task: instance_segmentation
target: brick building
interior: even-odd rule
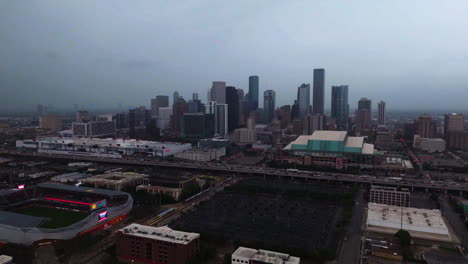
[[[117,234],[116,245],[116,250],[119,261],[131,263],[166,264],[185,264],[193,257],[198,255],[199,249],[199,239],[200,235],[196,233],[189,233],[174,230],[166,226],[158,227],[147,226],[138,224],[132,224],[119,230]]]

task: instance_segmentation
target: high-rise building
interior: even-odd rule
[[[372,121],[371,116],[372,116],[371,112],[372,106],[371,100],[370,100],[366,98],[361,98],[358,103],[358,108],[356,112],[356,132],[360,135],[369,135],[372,129]]]
[[[150,123],[151,117],[151,110],[147,109],[143,106],[140,106],[140,107],[132,109],[129,110],[128,118],[129,126],[129,134],[130,138],[135,138],[145,133],[146,126],[149,121]]]
[[[281,128],[284,129],[288,127],[291,122],[291,106],[289,105],[285,105],[280,108],[280,114]]]
[[[159,108],[162,107],[168,107],[169,105],[169,96],[161,95],[159,95],[155,97],[157,98],[151,99],[151,111],[152,117],[156,117],[159,116]]]
[[[214,101],[219,104],[226,104],[226,82],[220,81],[214,81],[210,90],[211,98],[209,101]]]
[[[450,114],[446,114],[444,120],[444,135],[447,135],[448,132],[453,131],[464,131],[464,122],[465,122],[463,114],[451,113]]]
[[[331,118],[335,119],[336,121],[337,130],[344,131],[348,130],[349,107],[348,100],[348,85],[343,85],[339,86],[332,86],[331,114]]]
[[[447,131],[447,133],[445,137],[446,139],[447,148],[452,149],[464,150],[464,151],[468,150],[468,131]]]
[[[326,118],[326,116],[321,114],[311,114],[313,115],[308,115],[305,117],[304,128],[304,134],[307,135],[312,135],[314,131],[319,130],[325,130]]]
[[[248,91],[250,105],[250,109],[253,111],[257,110],[259,105],[259,77],[255,75],[256,76],[249,76],[249,93]]]
[[[196,233],[190,233],[174,230],[166,226],[158,227],[147,226],[133,223],[117,232],[116,239],[116,251],[118,260],[127,263],[160,263],[183,264],[189,263],[192,258],[198,255],[200,246],[199,241],[200,235]]]
[[[58,115],[43,115],[39,117],[39,122],[40,128],[47,129],[51,131],[52,132],[56,132],[62,130],[62,117]]]
[[[313,91],[313,108],[312,113],[315,114],[324,114],[324,108],[325,86],[325,69],[314,69]]]
[[[91,118],[88,111],[83,110],[81,111],[77,111],[76,114],[76,122],[87,122],[91,120]]]
[[[166,107],[163,107],[159,108],[158,124],[158,128],[160,129],[161,134],[166,134],[166,132],[170,127],[170,123],[171,117],[173,113],[173,107],[168,107],[170,106]]]
[[[113,119],[115,121],[117,129],[128,128],[128,115],[124,113],[117,113]]]
[[[236,88],[232,86],[227,86],[226,89],[226,100],[228,107],[228,131],[231,132],[238,127],[239,123],[239,104],[238,93]]]
[[[204,112],[204,108],[203,105],[200,100],[190,100],[187,104],[187,109],[188,113],[195,113]]]
[[[416,120],[415,121],[415,134],[419,135],[422,138],[434,138],[436,134],[436,124],[435,122],[430,116],[426,115],[422,115]]]
[[[173,94],[173,104],[175,104],[181,97],[179,93],[177,92],[179,91],[175,91]]]
[[[297,97],[297,101],[299,106],[299,116],[302,118],[309,114],[310,110],[310,84],[307,84],[303,83],[302,85],[298,87]]]
[[[171,119],[171,127],[172,131],[175,136],[179,136],[180,135],[181,127],[181,121],[183,114],[188,112],[188,107],[187,102],[183,99],[179,98],[179,100],[173,104],[173,113]]]
[[[45,114],[45,108],[42,104],[38,104],[37,107],[37,114],[40,116]]]
[[[181,137],[188,140],[199,140],[205,138],[210,138],[214,136],[215,130],[215,125],[214,114],[198,113],[185,113],[182,118],[181,127]]]
[[[215,102],[211,101],[206,103],[205,106],[205,113],[210,114],[214,114],[215,120],[215,134],[218,135],[225,137],[228,133],[228,105],[226,104],[218,104]]]
[[[266,90],[264,93],[264,119],[265,123],[269,123],[272,121],[274,112],[275,110],[275,95],[276,95],[275,91],[271,90]]]
[[[386,111],[386,103],[384,101],[380,101],[378,105],[378,125],[385,125]]]
[[[198,93],[193,93],[192,96],[192,100],[194,101],[199,100],[199,96]]]

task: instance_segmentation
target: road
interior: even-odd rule
[[[129,157],[117,159],[111,158],[103,158],[76,156],[71,156],[55,155],[33,152],[23,152],[16,150],[9,150],[1,149],[0,154],[11,156],[36,157],[41,158],[69,160],[73,160],[119,164],[134,165],[153,166],[169,168],[197,170],[241,175],[253,175],[265,177],[289,178],[294,179],[335,181],[351,183],[358,183],[395,186],[410,188],[425,188],[428,190],[433,189],[451,191],[468,191],[468,183],[462,183],[422,179],[378,177],[337,173],[329,173],[305,171],[277,169],[258,166],[250,166],[214,163],[177,162],[162,160],[131,158]]]
[[[355,264],[360,263],[361,250],[362,234],[364,220],[365,206],[366,203],[363,197],[364,189],[360,188],[356,195],[355,201],[355,205],[353,209],[353,214],[347,227],[347,232],[344,240],[341,246],[340,253],[338,257],[338,264]]]

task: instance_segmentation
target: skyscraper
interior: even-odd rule
[[[378,125],[385,125],[386,109],[386,103],[384,101],[380,101],[378,105]]]
[[[313,91],[313,109],[312,113],[315,114],[324,114],[324,108],[325,86],[325,69],[314,69]]]
[[[238,92],[236,88],[232,86],[227,86],[226,89],[226,100],[228,107],[228,131],[230,132],[237,128],[239,123],[239,103]]]
[[[180,98],[181,97],[179,93],[177,92],[179,91],[175,91],[173,94],[173,104],[175,104]]]
[[[210,91],[211,97],[212,98],[208,101],[214,101],[219,104],[226,104],[226,82],[220,81],[214,81],[212,85],[212,87]]]
[[[161,95],[159,95],[155,98],[151,99],[151,111],[152,117],[156,117],[159,116],[159,108],[162,107],[168,107],[169,105],[169,96]]]
[[[199,140],[205,138],[209,138],[213,137],[215,130],[214,114],[198,113],[185,113],[182,118],[181,125],[181,137],[182,137],[188,140]]]
[[[310,84],[305,84],[304,82],[302,85],[298,87],[297,98],[297,99],[299,106],[299,116],[302,118],[309,114],[310,110]]]
[[[447,135],[448,132],[457,131],[464,131],[464,115],[462,114],[453,113],[449,114],[446,114],[444,120],[444,135]]]
[[[128,118],[129,126],[129,134],[130,138],[132,138],[141,137],[145,132],[146,126],[151,120],[151,111],[146,109],[144,106],[140,106],[140,107],[132,109],[129,110]]]
[[[348,99],[348,85],[342,85],[340,86],[332,86],[332,90],[331,113],[331,117],[336,120],[337,130],[347,131],[348,129],[349,108]]]
[[[312,135],[314,131],[319,130],[324,130],[324,129],[326,122],[326,116],[321,114],[314,114],[310,115],[307,115],[305,119],[304,126],[304,134],[308,135]]]
[[[218,104],[214,101],[210,101],[205,104],[205,113],[208,114],[214,114],[215,129],[215,133],[216,135],[220,135],[224,137],[227,136],[228,132],[228,105],[226,104]]]
[[[175,136],[179,136],[181,132],[181,123],[182,117],[185,112],[186,114],[188,110],[188,106],[187,103],[183,98],[179,98],[179,100],[174,103],[173,106],[173,113],[171,119],[171,129]]]
[[[258,109],[259,99],[259,77],[255,75],[256,76],[250,76],[249,79],[249,93],[248,91],[249,97],[249,101],[251,106],[251,110],[254,111]]]
[[[266,123],[270,123],[271,122],[273,118],[273,114],[275,109],[275,91],[271,90],[266,90],[264,93],[264,111],[265,121]]]
[[[361,98],[358,103],[358,108],[356,112],[356,132],[357,132],[361,135],[369,135],[371,131],[372,127],[371,121],[372,121],[371,117],[372,101],[366,98]]]
[[[435,122],[430,116],[426,115],[422,115],[416,120],[415,121],[415,134],[419,135],[422,138],[434,138],[436,134],[436,124]]]

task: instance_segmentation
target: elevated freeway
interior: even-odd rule
[[[258,166],[250,166],[214,163],[204,163],[158,160],[147,158],[137,158],[127,157],[118,159],[114,158],[101,158],[69,155],[65,156],[61,156],[34,152],[24,152],[16,150],[4,150],[0,150],[0,155],[10,156],[31,157],[54,159],[95,162],[130,165],[155,166],[165,168],[186,169],[209,172],[231,174],[242,176],[254,176],[284,178],[289,178],[295,180],[299,179],[307,181],[336,181],[346,183],[357,183],[383,185],[405,187],[411,189],[418,188],[422,188],[426,190],[455,191],[463,192],[468,190],[468,183],[450,182],[411,178],[379,177],[337,173],[277,169]]]

